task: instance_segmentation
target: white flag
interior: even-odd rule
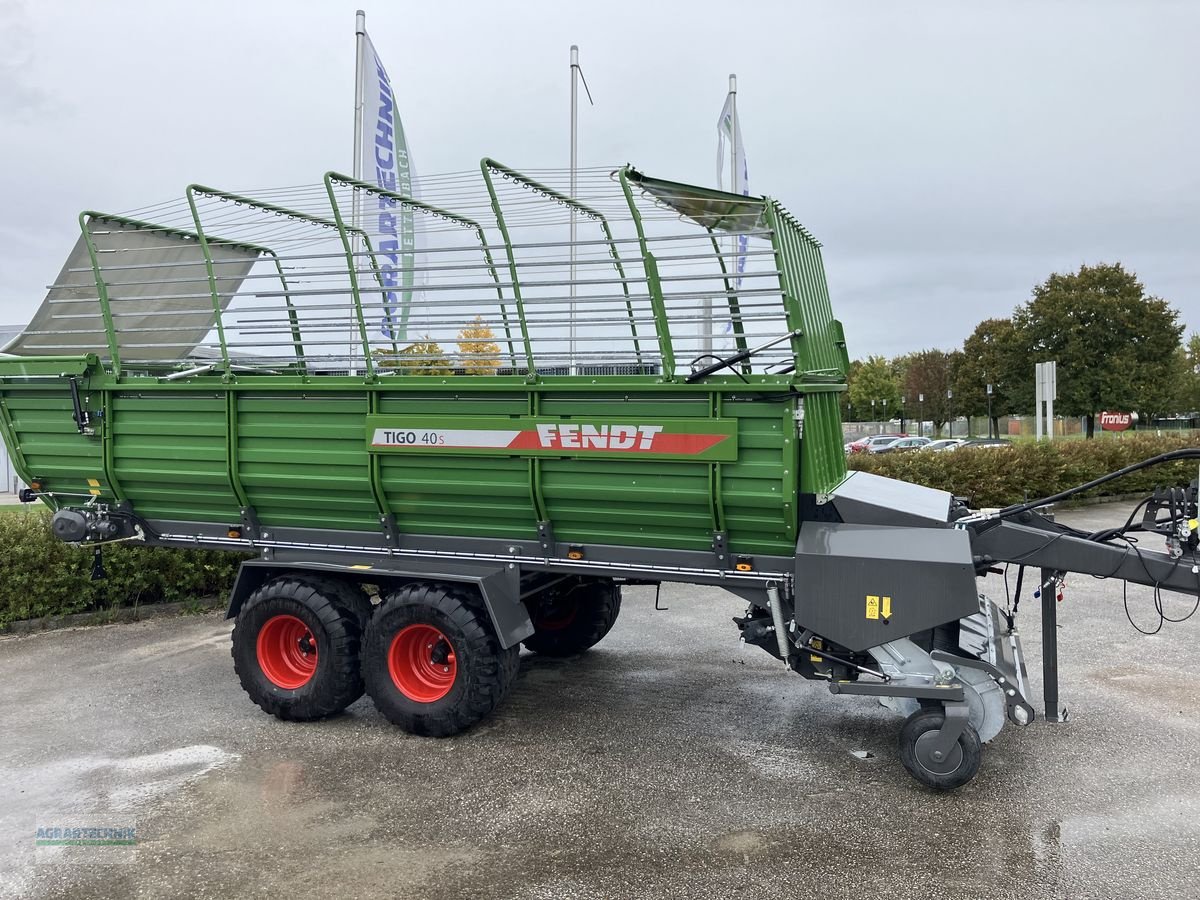
[[[733,182],[729,188],[730,192],[749,197],[748,174],[744,146],[734,102],[734,94],[732,90],[728,95],[718,123],[718,132],[717,179],[719,188],[723,188],[725,171],[725,146],[727,142],[733,144]],[[737,235],[737,253],[735,261],[736,287],[740,289],[746,264],[748,244],[748,236],[743,233]],[[726,333],[732,330],[732,321],[726,325]]]
[[[718,187],[724,189],[725,163],[725,148],[726,142],[732,143],[734,152],[734,183],[729,187],[730,192],[745,196],[749,196],[748,175],[744,146],[734,106],[734,94],[729,92],[718,123],[718,138],[717,173]]]
[[[364,100],[361,142],[363,180],[374,183],[380,188],[417,199],[412,162],[389,77],[369,37],[364,34]],[[380,197],[363,212],[362,226],[372,238],[384,288],[382,295],[384,312],[380,328],[384,336],[396,341],[406,340],[413,293],[413,268],[417,237],[413,211],[389,198]]]

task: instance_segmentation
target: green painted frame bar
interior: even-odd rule
[[[0,357],[0,378],[60,378],[83,375],[100,365],[99,357],[91,353],[73,356]]]
[[[505,245],[514,297],[525,350],[528,382],[537,381],[537,375],[520,286],[515,256],[510,235],[492,178],[492,172],[497,164],[485,157],[479,165],[488,191],[492,209],[497,221],[497,225]]]
[[[106,283],[102,278],[97,249],[89,227],[91,221],[103,215],[93,211],[82,211],[78,219],[82,234],[87,248],[95,282],[114,376],[120,377],[120,358]]]
[[[645,234],[644,225],[629,183],[628,174],[630,167],[625,165],[618,172],[618,177],[635,225],[647,280],[655,322],[661,360],[663,368],[661,380],[667,382],[674,381],[675,358],[663,293],[656,260],[649,249]]]
[[[636,358],[640,367],[642,364],[642,356],[627,276],[617,248],[616,242],[607,219],[603,214],[579,200],[562,193],[492,159],[484,159],[490,169],[528,187],[536,192],[576,210],[598,222],[604,234],[610,256],[620,280],[627,308]]]
[[[332,171],[325,173],[324,180],[336,220],[341,221],[340,209],[332,186],[334,182],[359,190],[366,191],[410,207],[425,214],[445,219],[475,232],[480,244],[488,270],[495,285],[511,362],[516,367],[516,354],[501,282],[492,256],[488,247],[485,232],[480,224],[469,218],[357,179]]]
[[[361,229],[345,226],[333,220],[326,219],[203,185],[191,183],[186,190],[187,199],[205,256],[214,307],[217,314],[217,326],[227,375],[230,365],[220,315],[220,305],[212,265],[211,255],[208,250],[209,241],[204,234],[195,200],[197,194],[244,205],[324,227],[336,229],[347,249],[348,274],[351,282],[351,291],[363,352],[367,377],[374,379],[374,369],[353,259],[346,236],[347,231],[354,233],[363,239],[372,260],[372,265],[382,286],[374,251],[368,235]]]
[[[80,214],[80,224],[89,249],[89,254],[108,336],[110,353],[113,358],[113,374],[119,377],[120,371],[115,323],[112,322],[107,293],[107,284],[103,279],[102,266],[99,262],[89,226],[94,221],[106,221],[138,229],[159,232],[200,242],[200,235],[185,230],[118,215],[89,210]],[[282,287],[288,312],[289,322],[301,372],[305,371],[304,355],[298,320],[285,273],[276,251],[265,245],[214,237],[207,239],[208,243],[248,249],[272,258]]]

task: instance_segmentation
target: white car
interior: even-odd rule
[[[922,449],[923,447],[931,442],[929,438],[915,436],[895,439],[885,445],[878,447],[868,447],[869,451],[874,453],[895,452],[906,450]]]
[[[922,449],[937,451],[955,450],[964,443],[966,439],[960,438],[950,438],[933,441],[925,445]]]

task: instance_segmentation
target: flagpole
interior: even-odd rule
[[[365,12],[361,9],[356,11],[356,25],[355,98],[354,102],[353,175],[356,180],[362,180],[362,127],[365,84],[364,71],[366,30],[365,25]],[[355,190],[353,199],[352,220],[356,230],[353,243],[355,252],[352,256],[353,264],[357,268],[357,252],[360,248],[357,230],[361,228],[361,214],[359,192]],[[352,301],[350,313],[350,331],[348,365],[348,374],[353,375],[355,370],[354,361],[356,343],[355,338],[356,317]]]
[[[354,142],[353,175],[356,180],[362,180],[362,123],[364,100],[364,80],[363,65],[364,61],[365,23],[365,13],[362,9],[356,11],[356,44],[354,126]],[[357,217],[357,203],[355,213]],[[360,224],[356,221],[356,227]]]
[[[730,73],[729,78],[729,91],[731,114],[731,125],[730,144],[731,148],[730,169],[730,193],[738,193],[737,162],[739,149],[738,142],[739,125],[737,114],[737,81],[736,74]],[[732,255],[727,266],[732,267],[736,285],[736,274],[738,263],[738,239],[735,233],[731,238],[730,246]],[[709,324],[709,333],[713,332],[713,323],[710,315]]]
[[[571,87],[570,96],[570,197],[575,198],[577,191],[577,137],[578,103],[579,47],[573,44],[570,48]],[[569,374],[576,375],[577,330],[576,275],[576,210],[570,206],[570,282],[569,293],[570,301],[569,324]]]

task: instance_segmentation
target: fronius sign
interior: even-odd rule
[[[736,420],[633,417],[618,419],[579,419],[551,416],[509,418],[483,417],[442,417],[375,415],[367,417],[367,449],[372,452],[389,452],[449,455],[512,455],[542,457],[584,456],[711,461],[735,461],[737,457]]]
[[[1102,411],[1099,416],[1099,422],[1102,430],[1115,431],[1123,431],[1130,427],[1137,419],[1136,413]]]

